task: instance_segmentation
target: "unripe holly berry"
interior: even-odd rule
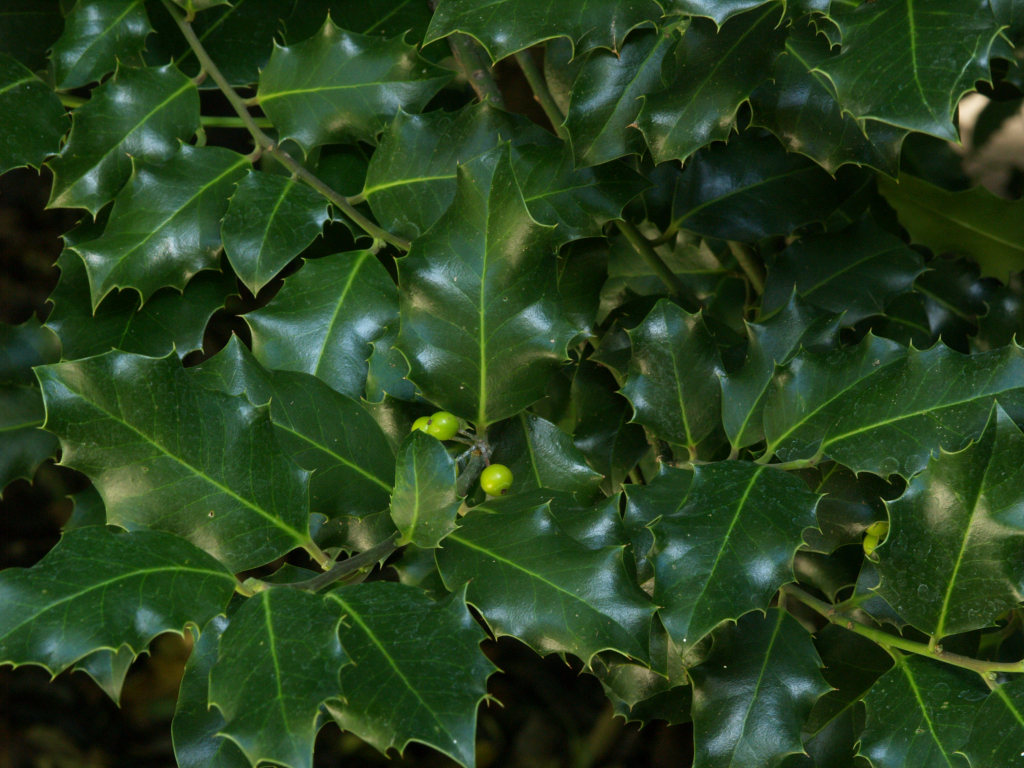
[[[430,418],[426,416],[423,416],[416,419],[411,427],[411,431],[421,430],[425,432],[428,425],[430,421]]]
[[[437,412],[430,417],[424,431],[438,439],[443,441],[452,439],[457,433],[459,428],[459,421],[455,416],[447,412]]]
[[[881,540],[885,538],[889,530],[889,523],[886,521],[879,521],[872,524],[866,529],[866,533],[876,537]]]
[[[513,480],[513,476],[510,470],[506,466],[499,464],[492,464],[484,469],[480,476],[480,482],[481,486],[486,493],[492,496],[499,496],[506,493],[512,484]]]
[[[868,533],[863,540],[863,548],[866,555],[871,555],[877,547],[879,541],[877,537]]]

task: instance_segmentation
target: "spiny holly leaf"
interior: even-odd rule
[[[19,478],[31,479],[38,468],[45,460],[54,456],[57,452],[58,442],[55,436],[41,429],[45,420],[45,410],[42,396],[38,388],[26,385],[0,383],[0,495],[8,484]]]
[[[674,515],[680,511],[686,503],[694,476],[693,469],[677,469],[665,464],[659,464],[657,473],[646,485],[628,484],[623,488],[627,502],[622,522],[630,539],[633,557],[636,563],[639,582],[644,583],[654,577],[653,555],[654,535],[649,527],[658,517]]]
[[[384,333],[373,342],[372,351],[367,362],[368,367],[366,379],[365,400],[373,404],[383,403],[388,396],[399,400],[411,402],[418,400],[418,392],[415,386],[406,378],[409,372],[409,365],[405,358],[395,347],[398,337],[398,324],[397,319],[392,325],[384,329]]]
[[[662,4],[668,15],[673,13],[689,16],[696,16],[712,19],[720,26],[731,17],[742,12],[762,6],[772,0],[663,0]],[[823,5],[822,12],[828,10],[828,0],[799,0],[789,3],[799,8],[805,5],[816,4]]]
[[[75,664],[74,671],[81,671],[90,676],[96,683],[115,703],[119,705],[124,682],[130,667],[136,657],[130,646],[121,646],[119,650],[102,649],[91,654]]]
[[[974,89],[977,80],[989,81],[989,53],[999,29],[987,0],[933,0],[923,7],[912,0],[891,0],[881,3],[864,4],[852,10],[840,8],[829,17],[839,28],[842,44],[840,54],[816,65],[831,81],[843,110],[858,120],[873,119],[906,129],[930,134],[949,141],[959,141],[951,116],[962,95]]]
[[[440,0],[426,34],[425,44],[457,32],[468,34],[477,39],[495,62],[521,50],[554,37],[568,37],[578,55],[598,46],[618,51],[629,32],[636,27],[658,20],[662,14],[662,8],[652,0],[598,0],[581,5],[571,4],[553,4],[539,0],[494,0],[482,6],[478,0]]]
[[[98,307],[103,298],[115,288],[133,288],[147,301],[159,288],[172,287],[183,290],[187,282],[199,271],[219,268],[218,252],[221,246],[220,220],[226,209],[232,187],[249,165],[248,158],[222,148],[185,146],[163,165],[136,164],[131,180],[116,199],[107,225],[101,237],[75,246],[74,250],[82,257],[88,271],[93,308]]]
[[[720,30],[712,21],[700,18],[692,19],[679,45],[673,84],[664,91],[645,96],[637,122],[657,164],[672,159],[684,160],[697,150],[713,141],[727,139],[736,125],[736,112],[759,84],[771,76],[774,61],[782,50],[786,33],[782,24],[782,10],[777,3],[770,3],[726,22]]]
[[[342,696],[339,680],[340,669],[351,661],[339,642],[338,632],[341,616],[336,603],[304,591],[286,588],[270,588],[247,600],[232,617],[220,640],[218,658],[210,672],[209,705],[218,707],[225,721],[219,733],[236,743],[252,765],[265,761],[294,768],[312,768],[313,743],[318,727],[318,712],[323,702]]]
[[[173,356],[159,360],[112,351],[106,355],[37,368],[47,408],[47,428],[60,436],[64,463],[92,477],[106,504],[108,523],[131,529],[152,528],[178,534],[207,550],[235,572],[262,565],[310,541],[307,524],[307,473],[292,463],[277,444],[267,409],[251,406],[246,400],[205,389]]]
[[[101,79],[121,62],[141,63],[141,52],[147,36],[152,31],[143,0],[83,0],[76,3],[66,18],[63,32],[55,44],[51,55],[57,88],[61,90],[71,90]]]
[[[917,628],[937,638],[990,626],[998,615],[1024,601],[1024,565],[1018,556],[1024,546],[1024,479],[1018,470],[1024,461],[1024,435],[998,405],[979,441],[959,453],[943,454],[931,460],[926,470],[913,478],[902,497],[887,504],[891,528],[883,546],[879,548],[880,595]]]
[[[565,145],[555,146],[524,146],[513,149],[512,163],[531,217],[542,224],[557,225],[556,242],[560,244],[570,240],[601,236],[603,225],[612,220],[621,218],[622,208],[651,184],[624,163],[615,162],[593,167],[574,169],[572,154]]]
[[[1015,764],[1019,759],[1020,746],[1024,740],[1024,680],[1018,679],[996,686],[978,711],[969,737],[960,750],[969,760],[972,768],[999,768]]]
[[[444,547],[436,551],[437,562],[446,586],[451,589],[468,582],[467,601],[481,612],[495,636],[514,636],[540,653],[567,652],[578,656],[586,665],[598,651],[613,650],[644,662],[649,659],[649,636],[655,607],[626,571],[622,546],[590,550],[562,532],[545,505],[517,511],[501,509],[495,502],[495,512],[475,508],[462,518],[460,529],[445,540]]]
[[[801,730],[817,698],[830,689],[818,670],[821,664],[810,635],[791,615],[779,609],[769,609],[764,616],[757,611],[746,614],[735,624],[727,624],[715,633],[712,653],[702,664],[688,671],[694,685],[692,711],[695,747],[694,768],[724,768],[737,765],[776,766],[788,755],[802,752]]]
[[[355,34],[339,28],[328,17],[319,32],[309,40],[285,47],[276,45],[267,66],[261,73],[258,94],[260,105],[280,132],[281,140],[293,139],[307,152],[322,144],[358,140],[372,143],[400,109],[417,113],[450,80],[451,74],[418,56],[415,48],[399,36],[389,40]]]
[[[894,667],[877,681],[865,698],[868,713],[866,730],[862,733],[858,754],[870,760],[875,768],[929,768],[936,765],[965,768],[969,765],[966,759],[954,753],[966,743],[970,733],[971,725],[990,691],[977,673],[918,656],[896,654]]]
[[[33,71],[47,69],[47,53],[63,31],[64,20],[59,0],[6,0],[0,10],[0,54],[13,58]]]
[[[458,416],[475,422],[477,429],[518,412],[543,396],[548,374],[566,357],[566,344],[577,332],[564,317],[558,293],[552,248],[554,228],[540,225],[530,215],[512,169],[509,146],[503,145],[459,167],[458,192],[450,208],[427,234],[415,240],[408,255],[398,262],[401,291],[401,329],[397,346],[410,362],[410,378],[427,398]]]
[[[642,107],[641,96],[661,90],[666,85],[662,78],[662,64],[678,39],[673,25],[658,31],[639,30],[628,37],[619,52],[594,51],[586,59],[573,85],[565,125],[577,165],[582,166],[598,165],[629,154],[642,154],[646,147],[642,132],[632,127]]]
[[[915,280],[926,269],[921,256],[895,236],[885,231],[868,218],[854,223],[842,230],[811,235],[795,242],[776,257],[769,272],[763,299],[763,311],[769,312],[784,305],[794,290],[809,303],[835,313],[843,313],[843,325],[851,325],[868,316],[883,313],[887,304],[893,297],[911,290]]]
[[[64,109],[55,93],[31,71],[17,61],[0,53],[0,114],[17,115],[18,119],[5,121],[3,142],[0,146],[0,175],[20,166],[29,166],[39,169],[46,158],[59,152],[61,139],[68,127]]]
[[[389,231],[412,239],[426,232],[441,216],[455,198],[457,167],[509,140],[517,142],[545,142],[546,133],[522,117],[505,112],[486,102],[467,106],[453,114],[438,110],[414,116],[400,110],[384,134],[370,161],[362,193],[380,224]]]
[[[324,224],[329,218],[329,204],[319,193],[295,179],[262,172],[250,171],[238,184],[222,222],[224,248],[229,261],[243,283],[255,294],[322,233]]]
[[[823,494],[816,511],[819,530],[811,529],[805,535],[805,549],[825,554],[829,554],[844,545],[861,543],[865,531],[872,523],[887,520],[883,498],[892,498],[898,486],[891,485],[880,477],[867,473],[856,474],[836,462],[820,466],[820,476],[815,468],[813,477],[807,477],[809,486],[817,493]]]
[[[31,569],[5,569],[0,575],[0,663],[41,665],[55,675],[99,649],[117,650],[126,644],[137,656],[156,635],[169,631],[182,632],[187,622],[204,623],[225,608],[237,581],[224,566],[185,540],[159,531],[136,531],[116,534],[104,527],[91,527],[65,534],[55,548]]]
[[[60,359],[61,347],[58,338],[33,316],[19,326],[0,322],[0,383],[35,384],[36,382],[32,367],[54,362]]]
[[[106,513],[103,501],[94,485],[90,485],[82,491],[71,495],[74,506],[72,514],[62,528],[62,532],[66,532],[89,526],[101,526],[106,524]]]
[[[219,735],[225,722],[218,709],[209,706],[209,674],[216,661],[221,637],[228,624],[226,616],[215,616],[203,627],[201,634],[192,628],[194,644],[185,667],[178,695],[171,731],[175,757],[179,768],[250,768],[251,764],[234,742]]]
[[[488,439],[493,447],[492,461],[508,466],[514,477],[513,493],[520,493],[530,489],[543,488],[579,494],[580,498],[593,499],[597,495],[602,476],[589,467],[583,454],[573,443],[572,437],[553,424],[535,415],[524,412],[511,419],[496,426],[488,433]]]
[[[839,318],[829,313],[823,312],[805,302],[793,291],[784,306],[774,313],[762,312],[770,315],[759,322],[747,324],[748,336],[747,357],[743,366],[735,371],[721,374],[723,424],[732,446],[738,448],[749,446],[764,438],[762,415],[776,365],[785,363],[802,348],[821,350],[828,350],[837,343]]]
[[[363,518],[387,508],[394,483],[394,455],[384,434],[371,415],[357,402],[337,392],[315,377],[301,372],[265,370],[234,335],[224,349],[197,369],[203,385],[234,395],[244,394],[253,405],[268,405],[278,442],[297,464],[312,473],[309,486],[310,510],[332,519],[347,516]]]
[[[296,6],[292,15],[286,21],[286,37],[289,42],[303,40],[314,34],[328,14],[335,18],[344,19],[345,28],[356,33],[391,38],[404,33],[411,42],[421,43],[431,16],[431,7],[412,0],[376,0],[371,3],[354,4],[346,0],[305,0],[301,6]]]
[[[929,246],[936,254],[948,251],[972,257],[981,267],[981,276],[993,276],[1006,283],[1010,273],[1024,269],[1024,201],[1004,200],[980,186],[959,192],[950,192],[907,174],[902,174],[898,183],[884,177],[878,179],[879,191],[896,210],[902,225],[907,228],[914,242]]]
[[[642,424],[656,436],[671,443],[695,450],[696,445],[712,431],[719,420],[721,408],[721,393],[716,376],[723,369],[719,352],[700,312],[692,315],[664,298],[658,302],[641,324],[629,332],[633,350],[627,381],[621,392],[630,402],[635,412],[633,421]]]
[[[48,298],[54,305],[46,324],[60,339],[63,360],[74,360],[101,354],[114,349],[155,357],[167,356],[173,349],[180,358],[202,347],[204,332],[211,317],[224,306],[227,297],[239,292],[232,272],[203,272],[188,282],[183,293],[171,288],[161,289],[142,305],[138,293],[132,290],[109,294],[94,312],[90,301],[88,278],[84,264],[77,253],[67,248],[57,261],[60,272],[59,282]]]
[[[456,464],[439,440],[419,430],[414,430],[403,442],[398,453],[395,474],[395,489],[391,504],[391,516],[402,535],[401,543],[412,543],[421,548],[434,548],[457,527],[455,521],[461,500],[456,490]]]
[[[384,329],[398,321],[397,292],[394,282],[374,254],[368,251],[355,251],[307,261],[298,272],[286,279],[278,295],[264,308],[243,316],[252,331],[254,355],[266,368],[301,371],[315,375],[340,393],[359,399],[364,389],[371,343],[383,334]]]
[[[744,462],[726,462],[696,467],[686,503],[675,513],[676,501],[659,511],[664,515],[650,526],[654,534],[655,602],[663,607],[659,615],[672,638],[682,648],[690,648],[723,621],[736,618],[753,609],[763,610],[781,585],[792,580],[792,563],[804,529],[815,526],[815,508],[818,498],[802,481],[773,469]]]
[[[717,143],[699,152],[689,160],[677,184],[673,206],[673,220],[678,227],[709,237],[747,241],[753,241],[775,234],[787,235],[806,224],[827,219],[844,199],[842,185],[818,165],[804,156],[786,152],[775,138],[748,133],[734,138],[727,144]]]
[[[160,68],[142,68],[120,67],[113,77],[93,90],[89,101],[74,111],[71,135],[60,156],[47,163],[55,175],[48,206],[85,208],[95,216],[106,203],[113,199],[131,176],[133,162],[159,163],[167,160],[178,151],[181,141],[187,141],[200,126],[198,91],[193,82],[170,64]]]
[[[478,648],[485,635],[465,606],[465,588],[436,602],[419,589],[380,581],[364,585],[337,589],[326,596],[345,613],[340,638],[355,665],[341,670],[341,684],[346,700],[326,705],[342,729],[353,732],[385,754],[392,747],[401,753],[411,740],[432,746],[468,768],[475,766],[476,708],[486,696],[486,679],[497,669]]]
[[[962,450],[970,440],[981,434],[995,399],[1014,416],[1024,407],[1024,358],[1016,345],[970,356],[959,354],[940,343],[925,351],[907,350],[894,343],[868,335],[858,346],[844,348],[824,356],[808,352],[800,353],[775,376],[765,410],[765,429],[769,455],[774,453],[784,461],[827,456],[858,472],[867,471],[883,476],[896,473],[908,478],[925,468],[929,456],[942,450]]]

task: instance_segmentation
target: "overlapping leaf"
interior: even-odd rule
[[[0,114],[19,115],[19,119],[7,122],[4,127],[4,139],[0,149],[0,175],[13,168],[27,165],[39,169],[46,158],[59,152],[61,139],[67,128],[67,121],[60,101],[50,88],[31,71],[17,61],[0,53]]]
[[[333,18],[344,21],[344,28],[365,35],[391,38],[404,33],[411,42],[421,43],[431,16],[431,8],[412,0],[376,0],[372,3],[353,4],[345,0],[306,0],[301,7],[296,6],[286,23],[286,36],[289,42],[304,40],[314,34],[329,13]]]
[[[47,65],[47,53],[62,33],[64,21],[59,0],[7,0],[0,9],[0,54],[13,58],[33,71],[45,69]]]
[[[124,682],[130,667],[136,656],[134,652],[129,646],[125,645],[116,650],[104,649],[94,652],[74,665],[74,671],[80,671],[89,675],[96,683],[115,703],[119,705]]]
[[[1024,739],[1024,680],[1019,679],[996,686],[978,711],[969,738],[959,749],[970,761],[971,768],[995,768],[1012,764],[1019,759],[1020,745]]]
[[[152,30],[146,12],[144,0],[91,0],[76,3],[66,17],[63,33],[54,45],[51,56],[57,87],[62,90],[70,90],[100,79],[117,66],[118,62],[141,63],[141,53],[146,37]]]
[[[421,548],[436,548],[446,536],[456,529],[455,521],[461,500],[456,490],[456,464],[439,440],[419,430],[414,430],[403,442],[398,453],[395,474],[395,490],[391,503],[391,516],[402,535],[401,543],[412,543]]]

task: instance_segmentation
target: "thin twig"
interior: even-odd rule
[[[528,49],[515,54],[516,59],[532,89],[535,97],[546,114],[558,136],[563,139],[567,139],[567,134],[563,124],[565,116],[561,111],[550,92],[542,74],[533,59],[532,55]]]
[[[458,33],[448,36],[449,44],[456,60],[481,103],[487,101],[500,108],[504,108],[503,96],[493,76],[490,63],[487,56],[473,38],[468,35]]]
[[[623,219],[615,222],[619,229],[634,248],[655,273],[666,287],[671,295],[689,312],[694,313],[702,308],[701,302],[685,285],[657,253],[651,244],[633,224]]]
[[[336,563],[331,569],[324,573],[304,581],[270,586],[279,586],[315,592],[347,575],[366,567],[371,566],[384,559],[397,550],[396,540],[399,534],[395,533],[385,541],[363,552]]]
[[[763,268],[757,255],[744,244],[736,241],[727,241],[729,248],[747,277],[754,290],[759,296],[763,295],[765,285]]]

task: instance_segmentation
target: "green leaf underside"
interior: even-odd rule
[[[970,736],[959,750],[969,758],[972,768],[994,768],[1014,764],[1020,757],[1021,744],[1024,740],[1024,680],[1019,679],[997,686],[978,710]]]
[[[414,46],[405,42],[401,36],[388,40],[351,33],[336,26],[328,17],[320,31],[310,39],[287,47],[275,46],[268,65],[261,73],[258,94],[260,105],[280,132],[280,139],[293,139],[307,152],[322,144],[341,141],[361,140],[372,143],[400,109],[417,113],[452,78],[450,73],[419,57]]]
[[[5,173],[11,169],[26,165],[39,169],[46,158],[59,152],[61,139],[68,125],[62,105],[56,95],[30,70],[17,61],[0,53],[0,114],[19,115],[19,119],[4,125],[5,136],[0,151],[0,173]]]
[[[830,689],[819,672],[820,661],[809,634],[792,615],[778,609],[770,609],[763,615],[759,612],[748,613],[735,624],[727,624],[716,632],[712,652],[702,664],[688,671],[694,685],[692,711],[696,749],[693,764],[695,768],[723,768],[741,765],[778,765],[785,756],[803,751],[799,733],[816,699]]]
[[[547,377],[566,356],[566,344],[576,333],[560,309],[552,247],[553,229],[537,223],[529,214],[513,172],[508,147],[503,145],[459,167],[458,191],[451,207],[425,236],[416,239],[408,255],[399,261],[401,328],[397,345],[411,365],[410,378],[429,400],[482,429],[488,424],[516,413],[543,396]]]
[[[932,459],[926,470],[913,478],[901,498],[888,503],[890,530],[883,547],[878,550],[881,584],[876,591],[915,627],[938,638],[990,626],[997,616],[1024,600],[1024,568],[1018,555],[1024,548],[1024,481],[1018,469],[1024,464],[1024,435],[999,406],[979,440],[959,453],[944,454]]]
[[[444,546],[435,553],[444,583],[450,590],[468,582],[467,601],[480,611],[494,634],[517,637],[539,653],[567,652],[575,654],[586,664],[599,651],[612,650],[645,662],[649,657],[648,639],[655,606],[625,571],[622,546],[590,550],[563,533],[545,505],[513,512],[498,505],[514,501],[516,496],[489,504],[495,511],[474,510],[461,519],[460,529],[445,540]]]
[[[0,575],[0,663],[41,665],[55,675],[99,649],[117,650],[127,645],[135,656],[144,651],[153,638],[166,631],[182,632],[187,622],[203,623],[224,609],[234,590],[235,578],[225,567],[187,541],[165,533],[145,531],[115,533],[103,527],[91,527],[65,534],[58,545],[31,569],[7,568]]]
[[[267,408],[254,407],[243,397],[233,397],[205,389],[174,357],[155,359],[111,351],[101,356],[37,368],[47,408],[47,428],[62,438],[63,462],[92,478],[106,505],[108,522],[131,530],[145,528],[163,530],[185,537],[236,572],[263,564],[309,541],[307,525],[307,473],[291,462],[277,444]]]
[[[415,429],[404,440],[398,452],[395,474],[395,489],[391,502],[391,516],[402,535],[401,543],[412,543],[421,548],[434,548],[457,527],[455,522],[461,501],[456,489],[456,465],[439,439]]]
[[[225,721],[220,733],[235,742],[253,765],[265,761],[295,768],[312,768],[313,744],[318,727],[317,717],[321,704],[342,695],[338,674],[344,665],[352,663],[337,637],[341,614],[334,602],[304,591],[284,588],[264,591],[246,601],[234,615],[220,640],[218,658],[210,672],[209,704],[219,709]]]
[[[115,68],[119,61],[133,63],[138,61],[147,35],[152,31],[143,0],[93,0],[75,4],[66,18],[64,31],[53,47],[51,56],[57,87],[62,90],[70,90],[100,79]]]
[[[1024,404],[1024,360],[1016,344],[972,356],[961,355],[940,343],[925,351],[904,348],[892,342],[869,335],[857,346],[839,349],[825,356],[803,351],[776,374],[765,408],[765,428],[769,451],[784,461],[827,456],[858,472],[869,471],[884,477],[896,473],[908,478],[925,468],[929,457],[941,449],[954,452],[982,433],[995,399],[1012,416],[1021,417]]]
[[[676,644],[684,648],[693,646],[720,623],[755,609],[764,610],[779,587],[792,579],[793,556],[801,544],[804,529],[814,526],[817,495],[808,491],[803,481],[773,469],[744,462],[730,462],[696,467],[685,504],[672,500],[648,512],[663,516],[650,526],[654,534],[655,603],[661,606],[660,618]],[[659,503],[649,496],[648,503]]]
[[[374,254],[368,251],[353,251],[306,262],[298,272],[286,279],[278,295],[265,307],[243,316],[252,331],[253,353],[262,365],[270,369],[300,371],[316,376],[340,393],[358,399],[364,391],[371,345],[398,318],[397,291],[393,281]]]
[[[435,602],[417,588],[383,582],[376,582],[362,586],[337,589],[326,596],[344,612],[340,639],[355,665],[341,671],[341,685],[348,703],[330,702],[327,707],[343,730],[352,731],[384,753],[393,747],[401,753],[410,741],[429,744],[468,768],[475,765],[476,708],[486,695],[486,680],[496,669],[478,648],[485,635],[467,610],[463,589]]]

